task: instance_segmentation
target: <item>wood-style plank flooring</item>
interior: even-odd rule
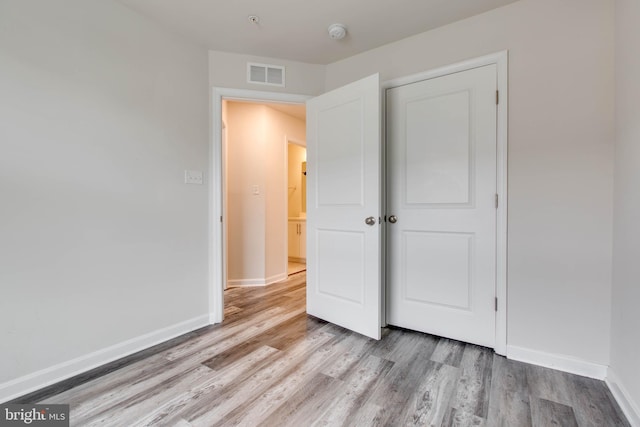
[[[306,271],[306,264],[292,261],[288,261],[288,275],[290,275],[298,273],[304,271]]]
[[[49,403],[67,403],[71,405],[71,424],[79,426],[258,426],[396,426],[414,425],[437,426],[629,426],[604,382],[504,359],[486,348],[401,329],[387,328],[379,342],[305,315],[305,274],[300,272],[285,282],[264,288],[233,288],[226,291],[226,319],[223,324],[205,328],[179,340],[130,359],[96,378],[54,395],[37,399]]]

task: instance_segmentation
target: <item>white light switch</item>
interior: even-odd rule
[[[252,188],[252,194],[254,195],[258,195],[260,194],[259,190],[259,186],[257,185],[253,185]]]
[[[203,172],[201,171],[185,170],[185,176],[184,178],[185,184],[197,184],[199,185],[203,184]]]

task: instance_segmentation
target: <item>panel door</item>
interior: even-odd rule
[[[380,339],[381,298],[381,227],[379,223],[381,194],[380,91],[377,74],[307,101],[307,313],[376,339]]]
[[[387,214],[390,220],[387,227],[388,281],[387,320],[390,324],[490,347],[495,346],[496,236],[496,95],[497,70],[495,64],[386,90],[387,170]]]

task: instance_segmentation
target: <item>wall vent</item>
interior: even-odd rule
[[[285,66],[280,66],[263,64],[253,63],[247,63],[247,78],[249,83],[259,84],[285,87]]]

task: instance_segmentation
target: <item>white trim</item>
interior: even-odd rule
[[[508,50],[502,51],[444,66],[430,70],[403,77],[388,80],[382,83],[383,89],[387,89],[411,84],[419,81],[431,79],[488,65],[495,64],[500,64],[508,59]],[[501,76],[498,77],[507,77]]]
[[[587,361],[570,356],[545,352],[516,346],[507,345],[507,358],[513,360],[532,364],[592,378],[603,380],[606,376],[608,366]]]
[[[212,136],[210,142],[210,163],[209,184],[210,188],[209,211],[209,287],[210,291],[209,308],[211,323],[221,323],[224,318],[224,304],[223,285],[226,279],[224,264],[224,232],[222,224],[219,219],[223,214],[223,196],[222,141],[221,133],[222,125],[222,99],[262,102],[271,102],[295,104],[305,104],[311,96],[240,89],[213,87],[212,92]]]
[[[630,394],[623,384],[619,377],[612,368],[609,367],[605,381],[616,401],[621,408],[627,419],[632,426],[640,427],[640,405],[634,401]]]
[[[280,282],[288,278],[288,273],[282,273],[265,278],[244,279],[230,280],[228,282],[229,287],[249,287],[266,286]]]
[[[386,117],[386,82],[381,82],[379,96],[380,104],[380,163],[381,167],[379,183],[381,193],[379,211],[385,219],[386,224],[387,210],[387,190],[386,186],[387,180],[387,168]],[[380,265],[380,328],[388,327],[387,318],[387,243],[387,227],[385,226],[380,229],[380,254],[382,261]]]
[[[0,402],[5,402],[64,380],[153,346],[210,324],[208,315],[203,315],[198,317],[175,324],[119,343],[79,357],[0,384]]]
[[[382,93],[385,94],[387,89],[393,88],[472,69],[493,64],[497,65],[497,87],[500,95],[497,107],[497,185],[496,189],[499,199],[499,205],[497,211],[496,226],[496,296],[499,302],[496,314],[495,352],[502,355],[507,354],[507,296],[507,219],[508,197],[507,188],[508,172],[508,52],[507,50],[408,76],[390,80],[382,83]]]
[[[496,221],[496,296],[498,300],[498,309],[496,313],[496,354],[507,355],[508,299],[508,270],[507,266],[508,254],[507,248],[508,242],[508,108],[508,51],[504,51],[496,55],[497,75],[497,83],[499,94],[499,102],[497,108],[497,192],[499,200]]]

